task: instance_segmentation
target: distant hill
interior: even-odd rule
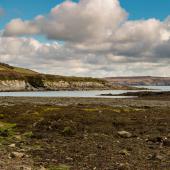
[[[118,85],[135,86],[170,86],[170,77],[160,77],[144,76],[138,76],[134,77],[109,77],[103,78],[110,83],[112,83],[114,85]]]

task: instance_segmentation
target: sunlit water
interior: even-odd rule
[[[0,92],[0,96],[5,96],[22,97],[86,97],[91,98],[95,97],[100,98],[131,98],[128,96],[100,96],[100,94],[110,94],[108,93],[115,94],[120,94],[125,93],[130,91],[131,92],[136,92],[137,90],[103,90],[94,90],[92,91],[51,91],[33,92]],[[169,91],[170,91],[170,86],[139,86],[141,87],[145,87],[153,90],[150,91]],[[132,95],[131,97],[133,97]]]

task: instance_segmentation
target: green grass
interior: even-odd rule
[[[27,69],[16,67],[14,67],[13,71],[18,72],[16,73],[27,74],[39,74],[37,72]]]
[[[17,127],[16,126],[16,124],[3,122],[0,122],[0,142],[1,142],[7,137],[9,137],[13,135],[14,133],[13,128]]]
[[[17,126],[16,125],[16,124],[9,123],[1,122],[0,123],[0,132],[2,132],[6,130],[9,130]]]

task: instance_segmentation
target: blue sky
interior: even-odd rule
[[[40,14],[44,14],[48,13],[51,8],[60,3],[64,1],[62,0],[11,0],[0,0],[0,6],[5,9],[6,13],[4,17],[0,19],[0,28],[4,28],[2,27],[13,18],[18,18],[29,19],[33,18],[37,15]],[[125,8],[128,11],[130,20],[131,19],[145,19],[154,17],[155,18],[162,20],[167,17],[170,11],[170,1],[168,0],[120,0],[121,4],[121,6]],[[74,0],[77,1],[79,0]]]

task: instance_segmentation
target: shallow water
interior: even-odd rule
[[[137,90],[103,90],[95,90],[91,91],[51,91],[33,92],[0,92],[0,96],[5,96],[22,97],[86,97],[93,98],[91,97],[104,98],[130,98],[134,96],[100,96],[100,94],[109,94],[107,93],[116,94],[120,94],[125,93],[130,91],[131,92],[136,92]],[[170,86],[139,86],[141,87],[145,87],[151,89],[152,89],[151,92],[154,89],[160,91],[170,91]]]

